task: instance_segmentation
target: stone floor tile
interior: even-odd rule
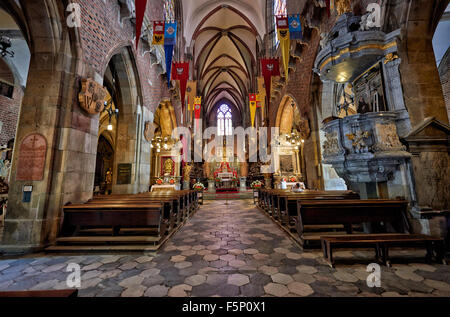
[[[181,284],[173,287],[168,291],[168,296],[171,297],[184,297],[188,296],[188,291],[189,293],[192,289],[192,286],[185,284]]]
[[[206,277],[203,275],[192,275],[194,276],[190,276],[185,279],[185,284],[193,286],[197,286],[202,284],[206,282]]]
[[[281,273],[277,273],[272,275],[271,274],[272,281],[275,283],[286,285],[294,281],[292,277],[289,275]]]
[[[228,284],[230,284],[238,286],[242,286],[248,284],[250,281],[248,276],[247,275],[239,274],[233,274],[228,276]]]
[[[167,296],[169,289],[169,288],[163,285],[156,285],[150,287],[145,291],[144,296],[149,297],[162,297]]]
[[[268,294],[279,297],[282,297],[288,294],[289,293],[289,289],[284,285],[274,283],[270,283],[265,286],[264,287],[264,291]]]
[[[308,296],[314,293],[314,290],[307,284],[299,282],[293,282],[287,285],[287,286],[290,292],[300,296]]]

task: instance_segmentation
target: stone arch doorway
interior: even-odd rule
[[[111,186],[111,181],[108,177],[113,168],[114,158],[114,150],[113,146],[111,142],[111,136],[106,133],[101,134],[99,138],[97,149],[96,165],[95,174],[94,187],[95,185],[94,195],[97,191],[100,194],[109,194],[112,190]]]
[[[111,137],[113,149],[115,154],[112,169],[112,182],[111,191],[115,194],[130,194],[148,191],[150,168],[149,147],[144,138],[144,122],[149,120],[150,113],[142,104],[142,96],[140,82],[134,58],[130,47],[126,46],[115,49],[105,69],[103,83],[110,95],[104,110],[111,109],[111,114],[118,110],[118,115],[109,115],[105,110],[100,114],[99,135],[106,129]]]

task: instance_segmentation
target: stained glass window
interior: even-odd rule
[[[174,0],[165,0],[164,5],[164,17],[165,21],[174,21],[175,19],[175,11]]]
[[[218,110],[217,117],[218,131],[218,135],[221,136],[225,136],[232,135],[233,126],[232,125],[232,114],[231,110],[228,105],[224,104],[222,104]]]
[[[287,15],[287,11],[286,0],[274,0],[273,4],[274,4],[273,10],[274,14],[273,19],[274,19],[274,23],[275,41],[275,46],[277,47],[279,43],[278,38],[276,26],[276,16],[285,16]]]

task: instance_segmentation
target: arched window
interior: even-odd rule
[[[174,0],[165,0],[164,3],[164,17],[165,21],[174,21],[175,19],[175,9]]]
[[[218,110],[217,114],[218,134],[220,136],[225,136],[232,135],[233,126],[232,125],[232,114],[231,110],[228,105],[224,104],[222,104]]]
[[[278,47],[279,43],[276,26],[276,16],[287,16],[287,11],[286,0],[273,0],[273,5],[274,5],[273,9],[274,15],[273,14],[274,23],[275,43],[275,47]]]

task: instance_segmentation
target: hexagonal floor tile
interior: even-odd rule
[[[184,256],[179,255],[175,256],[172,256],[170,260],[172,262],[176,263],[185,261],[186,257]]]
[[[293,282],[287,285],[287,286],[290,292],[300,296],[308,296],[314,293],[314,291],[308,284],[297,282]]]
[[[238,286],[242,286],[248,284],[250,281],[248,276],[241,274],[233,274],[228,276],[228,284],[230,284]]]
[[[206,282],[206,277],[203,275],[192,275],[194,276],[190,276],[185,279],[185,284],[187,284],[193,286],[197,286],[202,284]]]
[[[272,281],[276,283],[281,284],[287,285],[295,280],[289,275],[281,273],[277,273],[272,275],[271,274]]]
[[[271,275],[275,274],[279,272],[278,268],[271,266],[267,266],[266,265],[259,267],[259,271],[267,275]]]
[[[264,291],[268,294],[279,297],[282,297],[288,294],[289,293],[289,289],[284,285],[274,283],[270,283],[264,286]]]
[[[219,259],[219,256],[215,254],[208,254],[206,255],[202,258],[206,261],[210,262],[215,261]]]

